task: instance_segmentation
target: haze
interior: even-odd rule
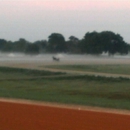
[[[129,27],[130,19],[130,0],[0,0],[0,37],[5,39],[14,41],[20,38],[24,38],[29,41],[33,41],[45,39],[47,40],[49,35],[54,32],[63,34],[67,41],[69,36],[73,35],[81,39],[83,38],[86,32],[97,31],[102,31],[109,30],[119,34],[123,37],[126,42],[130,43],[130,36],[129,38],[130,30],[130,25]]]

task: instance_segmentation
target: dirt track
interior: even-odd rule
[[[0,101],[0,112],[1,110],[0,119],[0,130],[130,130],[130,115],[124,114],[117,114],[105,112],[84,110],[78,108],[72,109],[73,108],[56,107],[48,105],[40,105],[33,103],[34,104],[29,103],[25,103],[11,102]]]
[[[100,76],[111,77],[116,77],[114,78],[119,77],[130,78],[130,75],[118,74],[103,73],[95,72],[79,71],[71,70],[67,70],[57,69],[47,68],[48,64],[49,66],[52,65],[60,65],[71,64],[69,65],[76,64],[85,64],[83,65],[92,64],[130,64],[130,60],[126,59],[119,59],[121,60],[115,59],[117,60],[112,59],[106,60],[104,58],[104,61],[101,59],[97,60],[94,61],[88,60],[88,62],[74,62],[76,61],[68,62],[58,62],[60,63],[54,62],[25,62],[27,63],[23,62],[0,62],[0,66],[14,67],[19,68],[37,69],[38,70],[47,70],[55,72],[64,72],[70,74],[76,74],[85,75],[83,74],[92,75]]]

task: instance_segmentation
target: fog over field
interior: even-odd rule
[[[30,62],[35,63],[41,63],[56,64],[54,63],[59,64],[97,64],[95,63],[100,64],[113,64],[111,63],[118,64],[118,63],[125,64],[129,64],[130,62],[130,55],[121,56],[121,55],[108,56],[107,54],[103,54],[98,56],[83,54],[85,55],[75,54],[47,54],[31,55],[27,55],[20,53],[0,53],[0,63],[5,63],[3,62],[12,63],[26,63]],[[53,61],[52,57],[54,56],[60,59],[60,61]]]

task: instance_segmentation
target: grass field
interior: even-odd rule
[[[28,79],[33,78],[34,78],[46,76],[53,76],[65,74],[66,73],[56,72],[44,71],[40,70],[42,71],[37,70],[29,69],[16,68],[6,67],[0,67],[0,80],[15,79],[25,79],[30,78]]]
[[[73,75],[68,75],[64,73],[51,72],[47,71],[34,70],[24,69],[20,69],[0,67],[0,97],[16,98],[36,100],[62,103],[75,104],[94,106],[107,107],[112,108],[125,109],[129,109],[130,111],[130,79],[120,78],[110,78],[97,76],[79,75],[71,76]],[[80,68],[80,66],[77,67]],[[81,69],[84,70],[84,68]]]
[[[130,75],[130,70],[129,72],[130,68],[130,65],[128,64],[119,64],[121,65],[117,64],[100,64],[96,65],[54,65],[48,66],[46,67],[59,69],[70,70],[84,71],[93,72],[107,73],[114,74],[121,74]]]

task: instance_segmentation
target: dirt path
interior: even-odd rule
[[[124,113],[123,111],[119,113],[113,111],[116,111],[114,110],[108,111],[104,109],[97,109],[87,108],[76,106],[68,106],[52,104],[28,101],[20,100],[9,100],[1,99],[0,104],[0,109],[1,113],[0,116],[0,130],[52,130],[125,130],[123,129],[128,130],[130,129],[130,114],[128,111]]]
[[[121,77],[126,78],[130,78],[130,75],[118,74],[104,73],[95,72],[85,71],[81,71],[77,70],[79,71],[73,70],[68,70],[58,69],[48,68],[44,68],[43,66],[43,70],[46,70],[56,72],[64,72],[69,74],[73,74],[84,75],[90,75],[99,76],[112,77],[116,78]]]
[[[51,68],[47,68],[47,65],[57,65],[72,64],[78,64],[80,63],[70,62],[72,63],[68,62],[70,63],[63,62],[59,63],[51,62],[47,63],[49,62],[46,63],[40,62],[29,63],[31,62],[23,63],[18,63],[20,62],[16,63],[18,62],[14,63],[8,62],[2,62],[4,63],[0,63],[0,66],[14,67],[19,68],[24,68],[33,69],[42,70],[46,70],[56,72],[64,72],[69,74],[88,75],[103,76],[107,77],[111,77],[118,78],[116,77],[130,78],[130,75],[118,74],[103,73],[95,72],[81,71],[71,70],[55,69]],[[109,62],[105,64],[123,64],[123,60],[122,62],[120,61],[121,62],[117,62],[113,63],[115,62],[110,63],[112,62],[109,63]],[[90,62],[87,63],[87,62],[83,63],[80,64],[90,64]],[[130,64],[129,62],[125,62],[126,64]],[[104,64],[104,62],[101,62],[100,64]],[[100,62],[96,62],[96,64],[99,64],[99,63]]]

